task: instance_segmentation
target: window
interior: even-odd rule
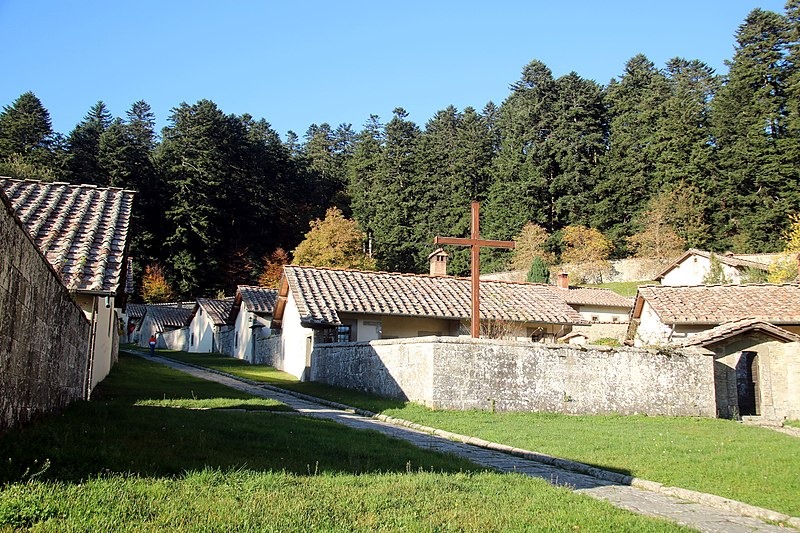
[[[334,343],[351,342],[351,325],[341,325],[335,327],[325,328],[322,332],[322,343]]]
[[[195,339],[194,333],[191,333],[190,340],[190,346],[194,346],[194,337]]]
[[[591,317],[591,321],[594,322],[598,322],[599,320],[599,316],[595,315],[592,315]]]

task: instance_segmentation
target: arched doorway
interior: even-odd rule
[[[742,351],[736,367],[737,396],[740,416],[756,416],[760,414],[760,398],[758,368],[758,356],[757,352],[747,351]]]

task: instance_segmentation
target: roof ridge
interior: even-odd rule
[[[123,187],[103,186],[95,184],[85,183],[74,183],[63,181],[47,181],[39,179],[22,179],[5,176],[0,176],[0,179],[4,179],[10,182],[16,183],[20,185],[28,183],[33,184],[39,184],[49,186],[67,186],[71,188],[86,188],[95,189],[99,191],[105,190],[114,191],[120,191],[135,194],[139,192],[133,189],[127,189]]]

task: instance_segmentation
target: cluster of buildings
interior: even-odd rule
[[[109,373],[120,340],[146,346],[151,335],[157,338],[159,348],[201,353],[219,353],[254,363],[267,363],[303,379],[312,379],[315,346],[427,337],[464,337],[470,333],[471,280],[446,275],[447,253],[439,248],[430,255],[431,273],[423,275],[322,268],[286,265],[278,289],[241,285],[234,296],[221,299],[199,298],[194,301],[154,305],[127,303],[131,287],[126,242],[133,192],[123,190],[0,178],[0,186],[34,241],[72,293],[92,325],[91,386]],[[717,411],[723,416],[758,415],[767,394],[798,403],[800,390],[800,285],[740,284],[745,272],[768,269],[773,257],[724,254],[716,257],[731,284],[703,285],[713,259],[710,253],[691,249],[657,276],[660,285],[641,286],[635,298],[625,298],[607,289],[570,287],[566,274],[560,274],[555,285],[481,280],[481,337],[513,342],[586,346],[601,343],[701,351],[713,359],[717,406],[734,406],[734,412]]]

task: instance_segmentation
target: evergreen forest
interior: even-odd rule
[[[745,253],[780,251],[791,218],[800,211],[800,0],[789,0],[783,13],[754,9],[735,32],[728,72],[721,76],[699,59],[674,58],[659,66],[641,54],[628,59],[620,75],[603,86],[574,72],[556,78],[546,64],[535,59],[523,67],[504,101],[464,108],[445,107],[420,126],[399,106],[390,117],[369,116],[363,126],[312,124],[302,136],[291,131],[282,139],[265,119],[225,113],[210,99],[176,105],[160,133],[150,107],[144,100],[133,103],[124,117],[115,117],[100,100],[67,135],[53,131],[47,109],[32,91],[22,94],[0,112],[0,176],[129,188],[137,191],[129,243],[139,279],[146,265],[159,265],[175,290],[184,297],[233,293],[237,284],[255,283],[267,257],[278,249],[295,250],[312,222],[334,206],[364,231],[364,246],[380,270],[425,273],[434,235],[468,236],[471,200],[481,201],[482,237],[512,240],[530,222],[545,230],[547,254],[560,258],[564,228],[579,226],[600,231],[611,243],[611,258],[649,254],[643,235],[670,233],[682,247]],[[487,252],[483,265],[486,272],[506,268],[511,257],[506,251]],[[467,250],[452,250],[451,274],[466,274],[470,268]]]

